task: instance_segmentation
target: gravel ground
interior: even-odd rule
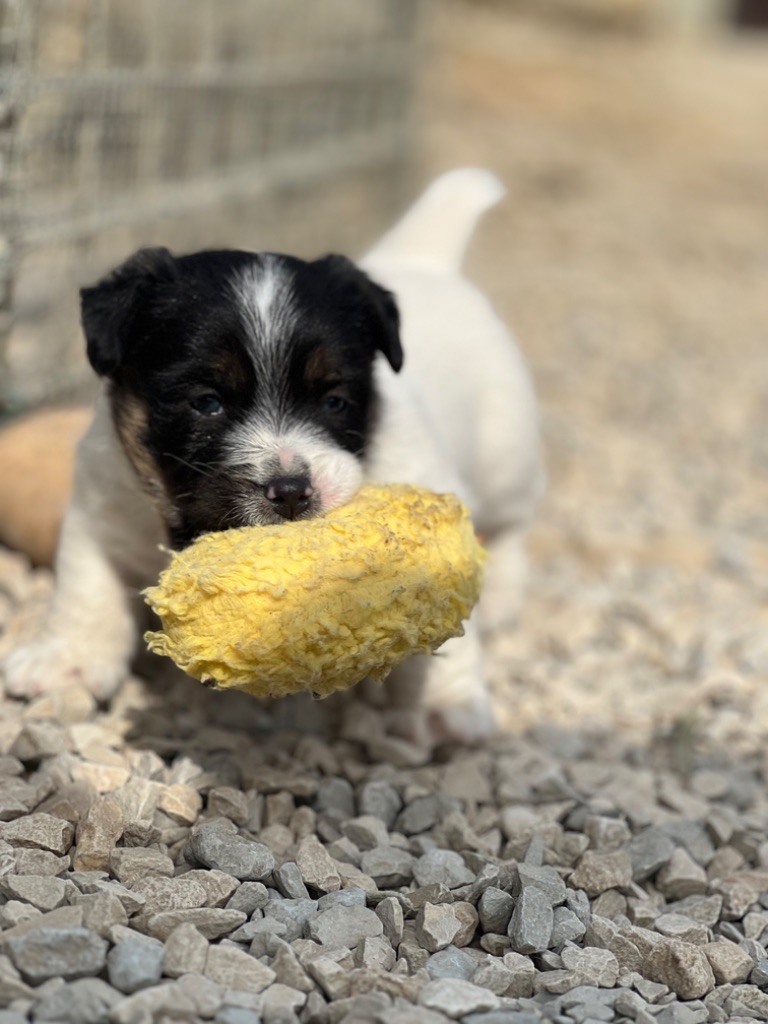
[[[237,694],[219,695],[170,674],[131,679],[106,708],[76,689],[25,703],[0,704],[0,1024],[40,1021],[125,1024],[175,1021],[264,1024],[518,1024],[669,1023],[768,1020],[768,798],[766,792],[768,541],[766,324],[764,184],[768,177],[763,108],[768,72],[752,50],[681,51],[646,42],[562,35],[480,11],[461,24],[448,15],[437,25],[436,62],[424,89],[433,165],[472,161],[493,165],[510,182],[510,199],[477,242],[472,268],[518,328],[539,382],[553,484],[532,541],[531,595],[519,629],[493,651],[494,688],[507,731],[481,750],[422,749],[375,689],[321,704],[296,699],[268,709]],[[50,586],[49,576],[0,551],[0,655],[33,628]]]

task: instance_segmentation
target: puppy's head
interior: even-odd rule
[[[376,352],[382,352],[396,372],[403,362],[394,298],[341,255],[308,262],[282,255],[211,251],[175,259],[166,249],[144,249],[95,286],[82,290],[82,318],[89,360],[97,373],[109,380],[116,428],[135,470],[162,512],[173,544],[182,547],[202,532],[246,525],[277,523],[318,514],[349,500],[360,484],[366,444],[376,413],[372,368]]]

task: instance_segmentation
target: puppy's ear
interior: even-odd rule
[[[365,322],[358,325],[369,330],[375,347],[383,353],[393,370],[399,372],[403,364],[403,352],[400,339],[400,316],[394,295],[374,282],[350,260],[343,256],[333,254],[318,260],[316,264],[327,270],[346,296],[350,307],[362,310]]]
[[[122,361],[141,306],[158,282],[172,280],[176,275],[176,263],[168,249],[158,247],[141,249],[94,286],[81,289],[81,319],[87,345],[88,358],[96,373],[102,376],[112,376],[118,369]]]

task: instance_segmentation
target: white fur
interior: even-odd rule
[[[272,254],[262,255],[257,266],[247,269],[234,286],[235,298],[251,330],[250,335],[257,343],[253,350],[254,360],[258,367],[266,351],[280,340],[294,315],[292,277]]]
[[[364,473],[359,462],[353,455],[330,442],[325,434],[309,425],[301,426],[288,422],[271,422],[263,417],[248,420],[234,430],[228,444],[229,450],[228,462],[233,467],[246,467],[254,480],[270,479],[276,459],[286,474],[304,474],[310,477],[315,499],[319,500],[320,512],[326,512],[347,502],[359,489]],[[260,522],[259,499],[254,496],[253,523]]]
[[[491,552],[480,610],[467,625],[465,637],[447,643],[436,657],[411,659],[398,674],[409,694],[418,680],[438,732],[468,740],[488,734],[493,720],[483,666],[481,632],[507,625],[516,615],[525,575],[522,535],[533,515],[542,486],[536,406],[529,376],[511,337],[485,299],[458,273],[464,248],[481,213],[501,197],[502,188],[489,172],[469,169],[442,176],[361,264],[375,280],[393,291],[401,311],[405,369],[396,376],[381,358],[375,368],[382,404],[380,422],[369,448],[366,477],[378,482],[409,482],[462,496]],[[32,646],[16,652],[5,665],[6,691],[20,697],[38,693],[63,675],[77,677],[103,696],[114,690],[125,673],[136,637],[130,608],[140,588],[154,581],[163,562],[157,549],[163,535],[159,517],[139,487],[113,429],[106,399],[101,397],[90,432],[80,447],[74,497],[66,519],[58,558],[56,591],[45,634]],[[311,467],[312,485],[320,490],[324,509],[347,501],[363,477],[357,461],[311,431],[258,420],[244,425],[232,440],[231,463],[255,467],[275,458],[288,470],[304,461]],[[290,281],[276,273],[243,276],[235,300],[244,304],[261,339],[277,338],[291,311]]]

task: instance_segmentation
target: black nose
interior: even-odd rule
[[[286,519],[291,520],[295,519],[308,508],[313,490],[309,478],[305,476],[288,476],[274,479],[267,487],[266,496],[276,513]]]

